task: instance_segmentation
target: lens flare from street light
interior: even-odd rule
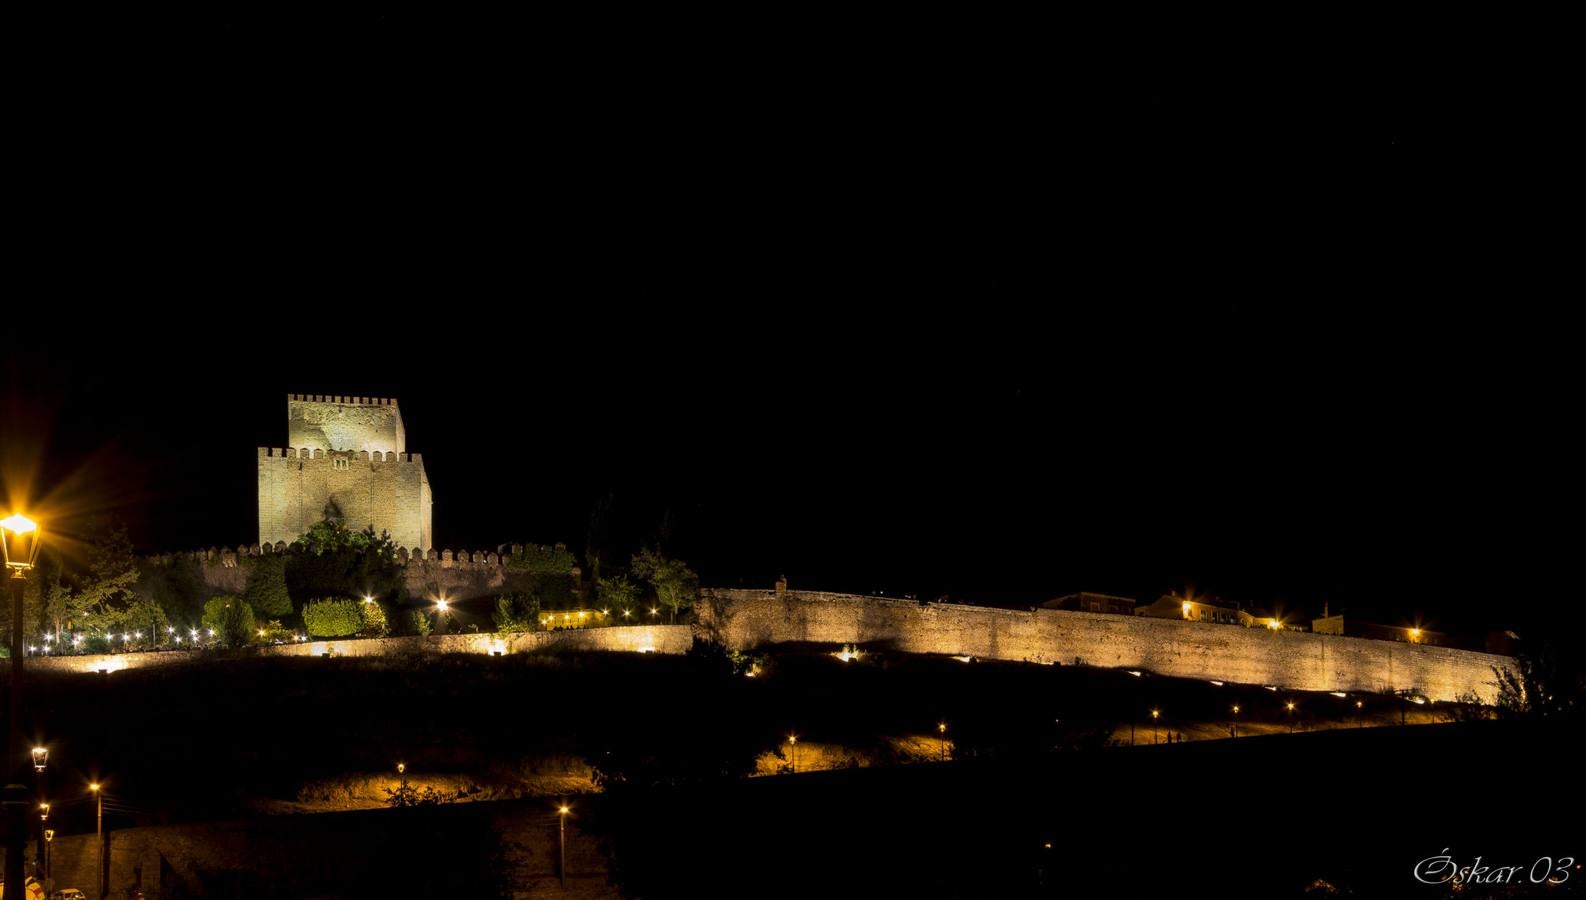
[[[37,530],[37,523],[22,514],[18,513],[0,521],[0,526],[16,534],[23,534]]]
[[[570,807],[563,805],[558,808],[558,812],[563,815],[567,815],[570,811]]]
[[[96,793],[101,790],[101,785],[96,782],[89,784],[89,790]]]
[[[449,608],[449,601],[443,598],[435,601],[437,611],[443,613],[447,612]]]

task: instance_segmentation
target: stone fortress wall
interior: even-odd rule
[[[290,542],[324,519],[328,504],[334,504],[350,528],[359,529],[370,525],[388,532],[396,544],[428,551],[433,546],[431,493],[421,454],[405,452],[405,431],[396,399],[294,394],[288,396],[289,448],[258,447],[257,464],[260,543]]]
[[[457,600],[492,599],[500,594],[529,589],[531,576],[511,569],[512,557],[524,551],[524,544],[504,544],[491,551],[429,550],[397,547],[397,561],[402,564],[404,586],[411,597]],[[285,540],[272,544],[241,545],[235,548],[210,548],[174,554],[163,554],[140,558],[139,567],[155,567],[195,563],[197,573],[212,595],[244,595],[247,582],[247,559],[285,553],[290,545]]]
[[[201,662],[250,657],[397,657],[428,653],[503,654],[598,651],[679,654],[688,652],[694,631],[690,625],[637,625],[504,634],[472,633],[405,637],[324,639],[237,651],[179,650],[109,654],[28,657],[26,664],[30,670],[85,673],[116,672],[132,669],[166,668]]]
[[[1039,609],[1032,611],[896,600],[825,592],[706,589],[696,607],[697,629],[732,648],[742,650],[783,642],[880,645],[904,652],[1138,669],[1162,675],[1264,685],[1304,691],[1378,692],[1415,691],[1434,701],[1450,701],[1473,694],[1488,704],[1496,700],[1494,667],[1505,668],[1513,662],[1507,657],[1433,646],[1297,632],[1111,614]]]

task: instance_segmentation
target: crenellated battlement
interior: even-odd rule
[[[260,458],[283,458],[301,460],[325,459],[329,460],[338,458],[363,461],[411,463],[422,465],[423,458],[421,453],[404,453],[360,450],[356,451],[328,451],[317,448],[289,448],[259,447],[256,454]]]
[[[394,398],[362,397],[352,396],[334,395],[288,394],[288,402],[328,403],[332,404],[356,406],[398,406],[398,401]]]
[[[403,419],[395,398],[344,395],[288,394],[286,447],[256,447],[259,499],[259,537],[261,544],[291,541],[319,521],[327,508],[335,508],[352,525],[388,530],[397,543],[428,549],[432,547],[430,490],[422,454],[407,451]]]

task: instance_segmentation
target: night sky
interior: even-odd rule
[[[249,14],[202,20],[51,21],[33,36],[52,66],[34,70],[19,232],[11,246],[30,311],[5,329],[4,470],[10,487],[39,459],[32,483],[82,511],[122,517],[144,551],[256,541],[253,448],[285,443],[287,392],[395,396],[431,479],[439,547],[562,541],[581,552],[593,504],[609,496],[614,550],[662,538],[715,585],[766,585],[785,572],[796,586],[1027,604],[1081,588],[1148,598],[1189,585],[1240,603],[1318,612],[1322,602],[1378,620],[1476,632],[1574,617],[1577,531],[1552,524],[1580,503],[1570,337],[1549,311],[1565,170],[1579,143],[1564,132],[1546,48],[1500,62],[1401,23],[1377,23],[1359,44],[1269,42],[1245,54],[1177,40],[1172,22],[1148,31],[1088,24],[946,28],[947,23],[696,23],[691,41],[653,42],[644,24],[437,20],[367,8],[310,21]]]

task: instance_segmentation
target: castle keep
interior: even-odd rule
[[[405,431],[396,399],[288,394],[289,447],[283,448],[258,447],[259,537],[260,544],[291,543],[329,513],[341,515],[348,527],[357,530],[372,526],[377,533],[387,531],[397,546],[428,551],[432,548],[431,495],[421,454],[405,452]]]

